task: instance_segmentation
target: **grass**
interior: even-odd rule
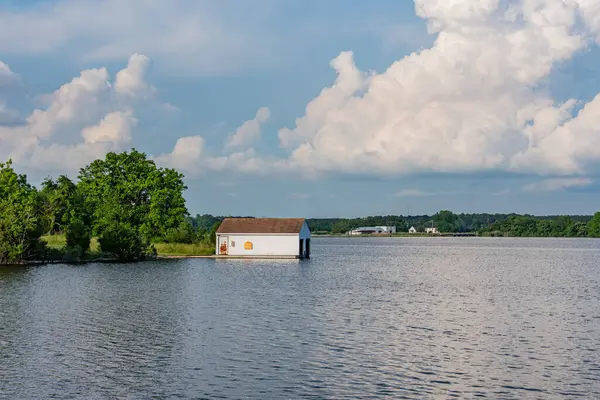
[[[207,256],[215,254],[215,248],[211,245],[205,243],[193,244],[171,243],[156,243],[154,245],[156,249],[159,256]]]
[[[159,256],[204,256],[213,255],[215,251],[214,246],[205,243],[193,244],[171,243],[156,243],[154,245]],[[48,248],[56,250],[64,250],[66,247],[66,239],[65,235],[47,235],[40,238],[46,242]],[[100,247],[97,238],[92,238],[89,250],[85,258],[88,259],[93,259],[101,256]]]
[[[58,249],[56,250],[63,249],[66,245],[66,239],[65,235],[45,235],[47,236],[42,236],[41,239],[47,243],[47,247],[53,249]]]
[[[61,250],[66,247],[66,239],[65,235],[45,235],[40,238],[47,243],[47,247],[51,249]],[[100,247],[97,238],[92,238],[90,243],[90,247],[89,252],[95,254],[100,253]]]

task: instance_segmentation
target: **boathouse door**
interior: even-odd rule
[[[228,253],[228,237],[226,236],[219,236],[219,255],[227,255]]]
[[[299,256],[300,258],[304,258],[305,254],[304,244],[305,240],[304,239],[300,239],[299,242]]]

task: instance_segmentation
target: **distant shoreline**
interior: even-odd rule
[[[344,238],[412,238],[493,238],[500,239],[504,238],[523,239],[598,239],[591,237],[559,236],[517,236],[485,235],[479,235],[474,233],[472,234],[406,234],[382,235],[367,235],[369,234],[359,235],[333,234],[312,234],[312,237],[321,237]]]
[[[424,234],[426,233],[418,234],[397,234],[364,234],[358,235],[336,234],[316,234],[314,233],[310,235],[313,237],[345,237],[352,238],[367,237],[388,238],[392,237],[413,238],[424,238],[447,237],[484,237],[473,233],[454,233],[432,234]]]

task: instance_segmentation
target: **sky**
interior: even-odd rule
[[[284,217],[351,217],[390,214],[430,214],[438,211],[549,214],[592,214],[600,209],[600,2],[588,0],[375,0],[349,3],[345,0],[170,0],[88,1],[74,0],[0,1],[0,162],[8,159],[36,185],[46,177],[64,174],[75,179],[80,168],[111,151],[141,150],[162,167],[176,168],[184,174],[188,189],[185,194],[190,214],[241,215]]]

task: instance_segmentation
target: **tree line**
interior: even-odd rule
[[[158,168],[144,153],[133,150],[129,152],[107,154],[105,159],[97,160],[80,170],[76,182],[63,175],[54,180],[50,178],[45,179],[39,189],[28,183],[26,175],[15,172],[11,161],[0,163],[0,264],[46,259],[53,256],[53,250],[48,248],[44,235],[66,235],[66,250],[75,258],[81,258],[89,251],[91,239],[96,238],[103,254],[124,261],[145,259],[156,254],[153,243],[175,241],[189,242],[208,239],[199,235],[186,220],[188,213],[183,195],[184,190],[183,175],[173,169]]]
[[[26,176],[15,171],[11,161],[0,163],[0,264],[14,263],[58,257],[80,259],[89,254],[92,237],[97,241],[101,254],[123,261],[142,260],[156,255],[155,243],[204,243],[214,246],[216,230],[224,217],[208,215],[189,216],[183,195],[186,188],[183,175],[174,169],[160,168],[143,153],[133,150],[129,152],[107,154],[105,158],[94,161],[79,171],[76,182],[62,174],[55,180],[46,177],[39,189],[29,183]],[[539,216],[508,214],[456,214],[446,209],[432,215],[408,216],[393,215],[358,218],[329,218],[307,219],[313,233],[342,234],[362,226],[395,226],[398,232],[407,232],[412,226],[421,232],[431,225],[443,232],[476,232],[481,235],[496,236],[600,237],[600,212],[593,216]],[[49,248],[44,236],[65,235],[66,247],[56,255],[57,249]]]
[[[600,237],[600,212],[589,218],[587,222],[575,219],[568,216],[561,216],[551,219],[538,219],[526,216],[512,216],[502,221],[498,221],[488,228],[480,230],[480,234],[486,236],[534,237]]]
[[[432,215],[404,216],[399,215],[373,216],[358,218],[318,218],[306,219],[313,234],[343,234],[360,227],[385,226],[395,226],[398,233],[407,233],[412,226],[419,232],[424,232],[427,227],[436,227],[440,232],[451,233],[476,233],[482,236],[520,236],[543,237],[600,237],[600,213],[590,216],[583,215],[563,216],[541,216],[510,214],[467,213],[456,214],[446,209]],[[190,223],[195,227],[206,229],[219,222],[225,217],[205,214],[189,218]]]

